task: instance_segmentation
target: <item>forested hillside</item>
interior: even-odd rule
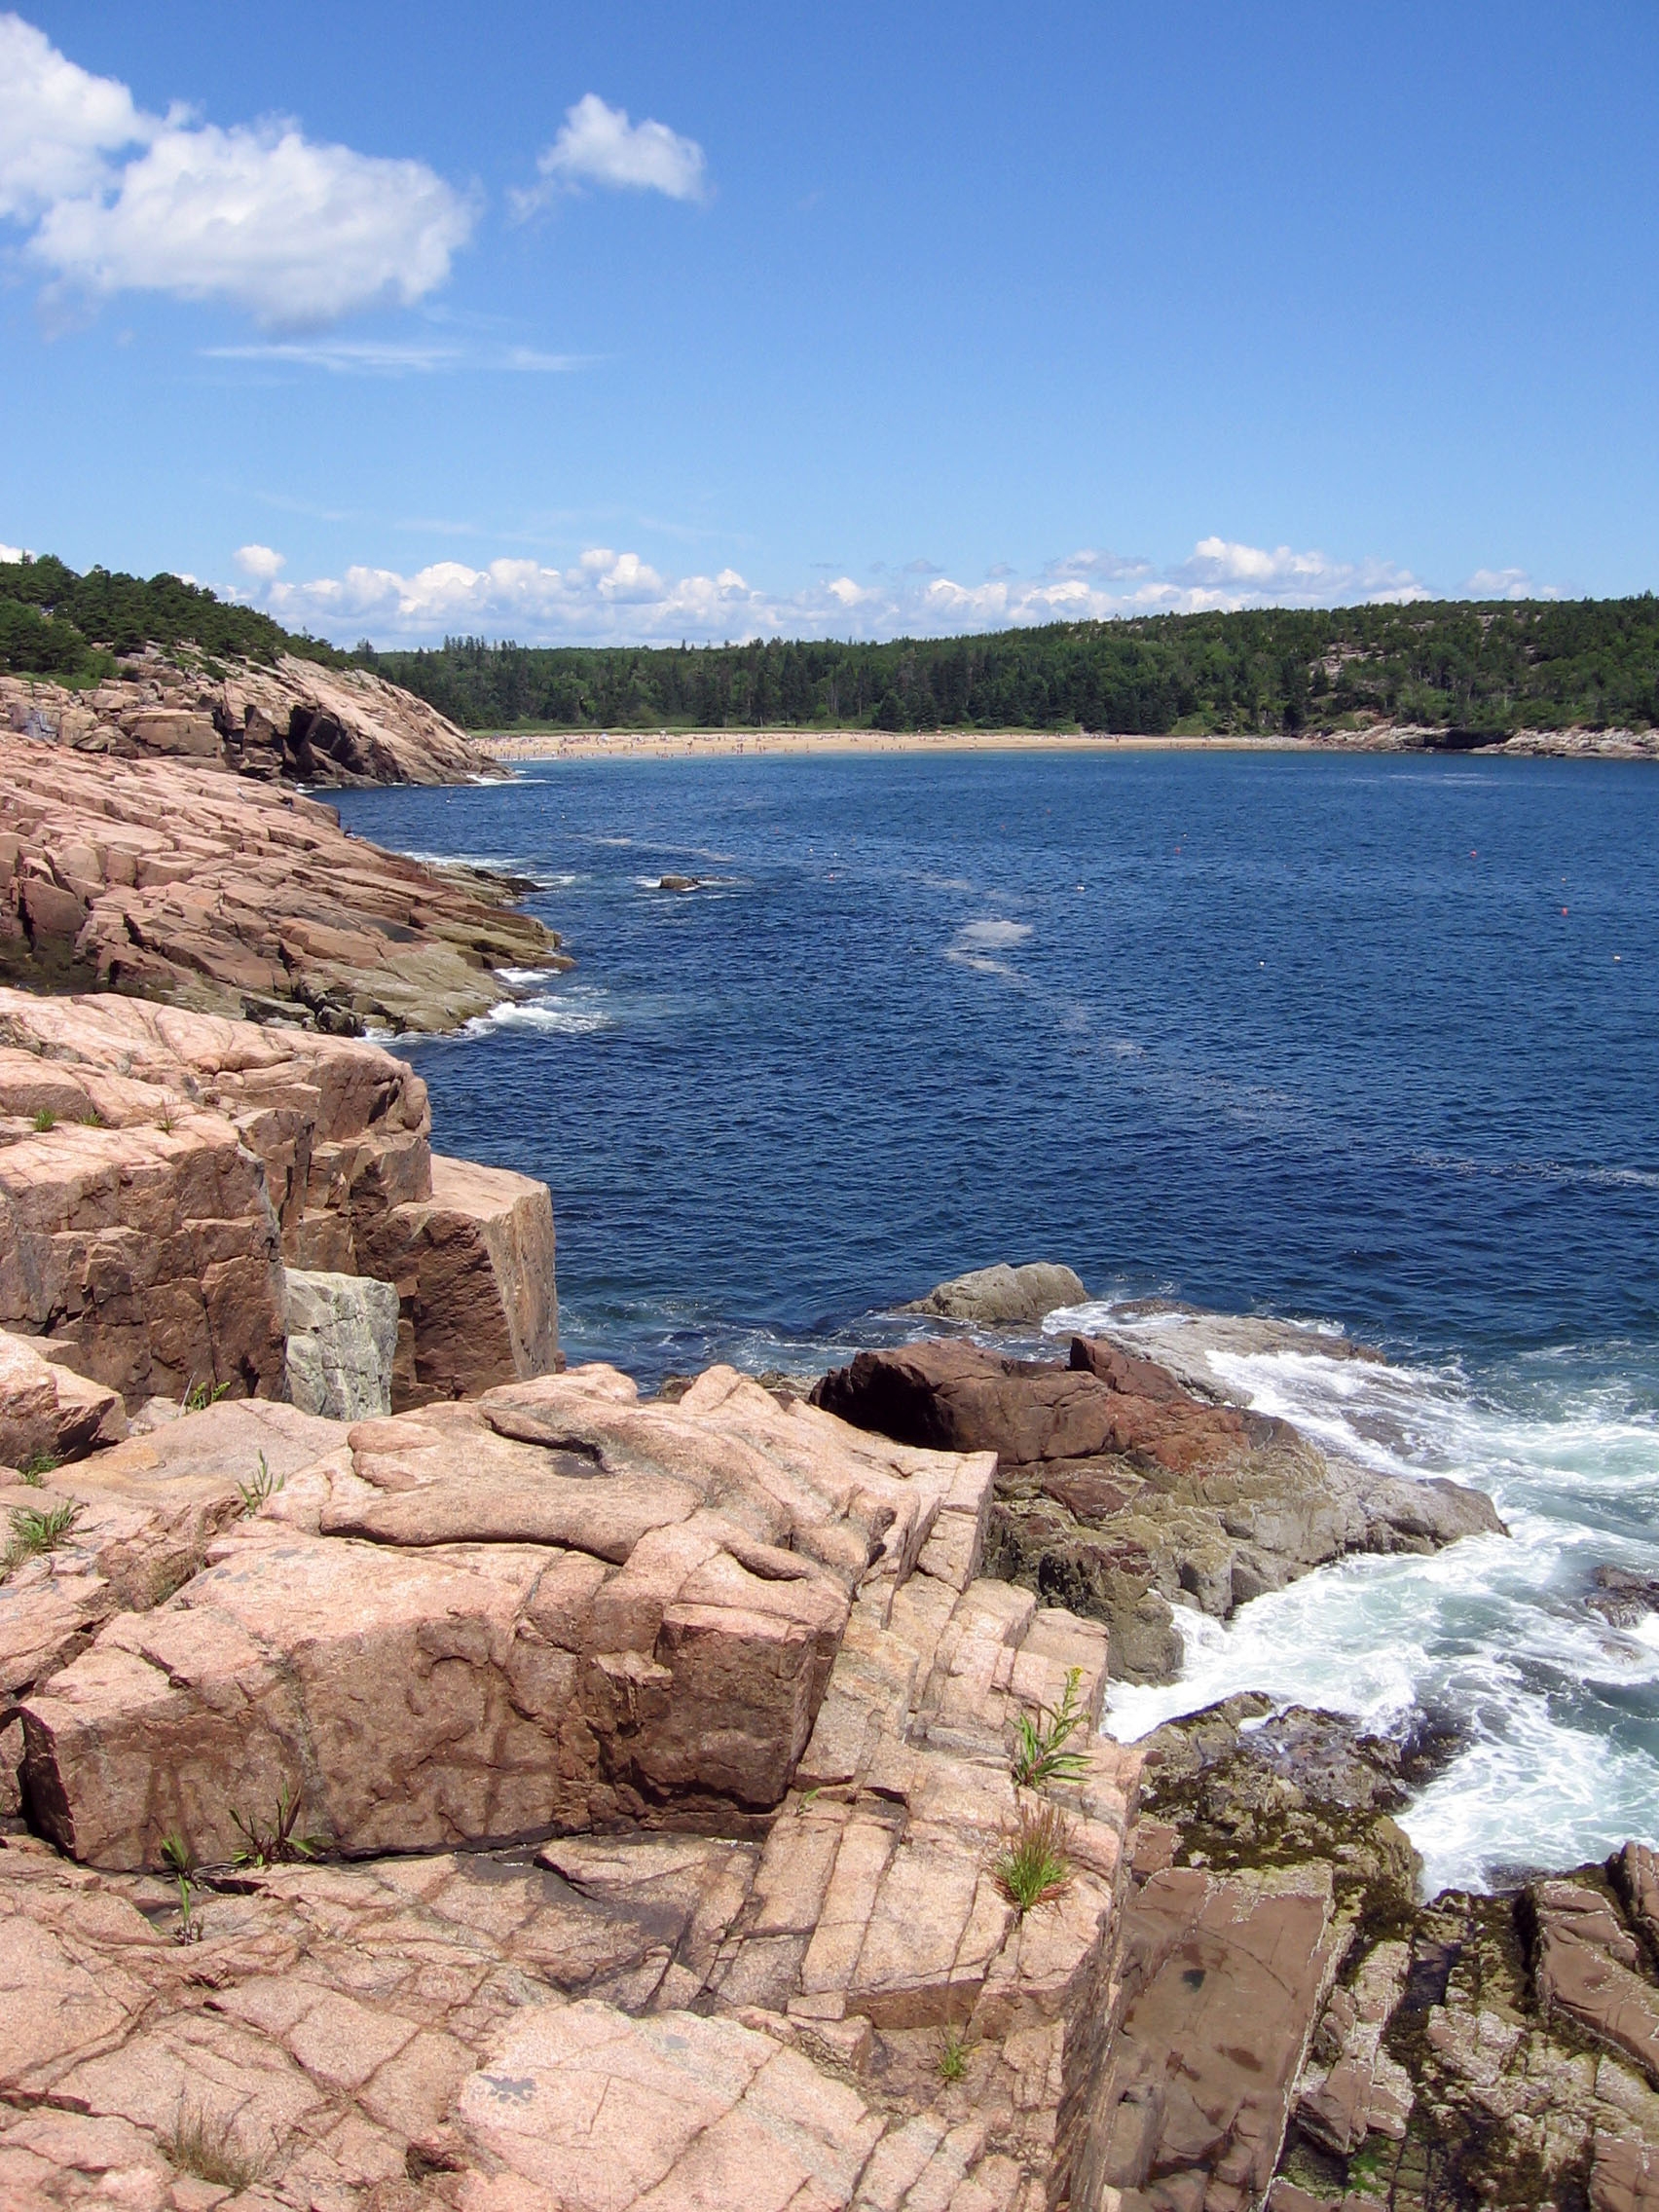
[[[441,648],[366,655],[377,671],[416,691],[463,726],[830,726],[1093,729],[1154,734],[1276,732],[1358,726],[1376,718],[1481,732],[1659,724],[1659,601],[1650,594],[1618,601],[1475,604],[1453,602],[1314,610],[1259,610],[1069,624],[955,639],[874,645],[794,641],[709,647],[535,647],[453,638]]]
[[[149,644],[171,649],[187,644],[206,654],[272,662],[282,650],[337,666],[348,658],[320,641],[291,634],[263,612],[220,600],[209,590],[166,572],[147,579],[95,568],[81,575],[54,556],[0,565],[0,672],[83,682],[110,671],[116,655],[134,652]]]
[[[701,647],[550,647],[450,638],[441,648],[346,653],[168,573],[143,579],[95,568],[84,575],[48,557],[0,567],[0,671],[86,682],[145,645],[271,662],[282,650],[334,666],[354,659],[417,693],[464,727],[730,727],[1023,728],[1234,734],[1354,728],[1382,719],[1493,736],[1519,730],[1659,726],[1659,601],[1653,597],[1562,603],[1439,603],[1313,610],[1269,609],[1055,625],[971,637],[876,645],[786,641]]]

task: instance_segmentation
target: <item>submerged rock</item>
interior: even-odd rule
[[[1503,1531],[1490,1498],[1450,1482],[1388,1477],[1328,1458],[1289,1424],[1192,1395],[1168,1371],[1115,1345],[1075,1337],[1067,1362],[1014,1360],[959,1340],[860,1353],[818,1384],[813,1400],[847,1419],[906,1442],[998,1453],[998,1501],[987,1557],[994,1570],[1112,1626],[1114,1674],[1132,1681],[1173,1680],[1183,1658],[1172,1608],[1177,1602],[1225,1618],[1235,1605],[1350,1552],[1430,1552],[1468,1533]]]
[[[1016,1266],[999,1263],[945,1281],[903,1309],[988,1326],[1013,1326],[1037,1323],[1052,1310],[1084,1303],[1088,1295],[1077,1273],[1062,1265],[1039,1262]]]
[[[1637,1628],[1648,1615],[1659,1611],[1659,1577],[1646,1576],[1612,1565],[1602,1565],[1595,1569],[1591,1578],[1593,1587],[1584,1603],[1612,1626],[1624,1629]]]

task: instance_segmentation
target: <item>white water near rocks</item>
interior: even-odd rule
[[[1521,1867],[1565,1866],[1604,1856],[1630,1835],[1650,1833],[1659,1811],[1659,1618],[1628,1633],[1609,1626],[1584,1604],[1593,1568],[1605,1561],[1651,1574],[1659,1570],[1659,1419],[1632,1402],[1629,1375],[1609,1346],[1605,1361],[1549,1352],[1475,1380],[1456,1366],[1390,1365],[1292,1352],[1211,1357],[1230,1391],[1258,1411],[1287,1418],[1334,1454],[1394,1475],[1449,1477],[1492,1494],[1511,1533],[1467,1539],[1433,1557],[1354,1558],[1245,1605],[1227,1624],[1178,1610],[1187,1657],[1180,1680],[1165,1686],[1114,1685],[1108,1720],[1127,1739],[1241,1689],[1347,1714],[1382,1733],[1424,1714],[1460,1731],[1461,1749],[1401,1817],[1425,1864],[1425,1891],[1485,1887]],[[1108,1303],[1051,1317],[1050,1333],[1100,1326],[1136,1338],[1156,1357],[1161,1322],[1120,1317]]]

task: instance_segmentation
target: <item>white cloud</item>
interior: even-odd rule
[[[456,631],[545,643],[744,640],[769,637],[948,635],[1046,623],[1266,605],[1308,606],[1427,599],[1427,587],[1392,563],[1332,563],[1320,555],[1273,551],[1205,539],[1187,562],[1161,573],[1146,562],[1089,550],[1051,562],[1039,576],[1022,578],[1003,570],[975,584],[898,571],[866,586],[842,573],[789,597],[761,592],[729,567],[713,575],[668,576],[632,552],[592,547],[568,568],[545,566],[532,558],[501,558],[477,569],[458,562],[438,562],[414,573],[353,566],[340,578],[275,582],[258,596],[283,622],[350,640],[367,633],[384,643],[431,641]]]
[[[30,558],[25,549],[0,543],[0,565],[14,565]]]
[[[624,109],[610,107],[599,95],[589,92],[569,109],[556,140],[537,159],[540,185],[512,194],[514,209],[523,217],[548,202],[558,190],[590,184],[612,188],[657,191],[673,199],[697,202],[707,197],[706,164],[702,147],[658,122],[648,120],[633,125]]]
[[[284,555],[260,543],[249,543],[239,548],[233,556],[235,563],[243,573],[262,581],[273,581],[286,564]]]
[[[1479,600],[1492,601],[1559,600],[1567,595],[1558,587],[1537,585],[1527,571],[1517,568],[1505,568],[1500,570],[1479,569],[1469,577],[1463,587],[1464,595]]]
[[[410,305],[441,285],[477,221],[477,205],[421,162],[373,157],[309,140],[291,121],[221,129],[174,108],[165,119],[142,113],[124,85],[84,72],[16,15],[0,16],[0,213],[34,227],[25,251],[65,291],[97,298],[128,290],[148,290],[193,300],[229,299],[268,325],[313,326],[381,302]]]
[[[588,366],[591,356],[552,353],[523,346],[498,347],[436,340],[348,339],[324,336],[203,348],[203,358],[318,368],[337,375],[396,377],[470,371],[533,374],[568,373]]]
[[[1346,603],[1403,604],[1432,596],[1419,580],[1392,563],[1372,560],[1355,563],[1332,562],[1321,552],[1297,552],[1286,546],[1269,550],[1211,536],[1199,541],[1189,561],[1169,571],[1169,578],[1185,592],[1190,608],[1234,607],[1253,600],[1279,605],[1321,606]]]
[[[39,30],[14,14],[0,15],[0,216],[30,220],[58,199],[95,190],[108,179],[110,155],[149,141],[161,127],[160,120],[140,114],[128,88],[115,80],[92,76],[65,58]]]

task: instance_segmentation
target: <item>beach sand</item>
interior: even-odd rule
[[[644,759],[772,756],[1088,752],[1185,750],[1309,751],[1317,748],[1306,740],[1277,737],[1160,736],[1014,732],[830,730],[780,729],[776,730],[594,731],[472,733],[493,756],[503,762],[549,758]]]

